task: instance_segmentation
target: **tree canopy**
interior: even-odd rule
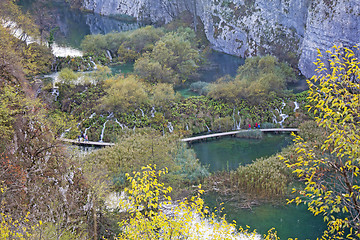
[[[277,95],[281,95],[286,88],[286,83],[296,81],[295,75],[292,69],[287,63],[279,62],[277,58],[273,56],[268,55],[263,57],[255,57],[247,58],[244,65],[239,67],[235,79],[231,78],[230,76],[226,76],[219,79],[214,84],[210,84],[208,96],[215,99],[224,99],[229,102],[235,102],[241,99],[245,99],[254,104],[258,104],[262,101],[266,101],[273,98]]]
[[[316,62],[318,72],[308,82],[310,89],[308,99],[310,103],[307,108],[315,115],[316,124],[323,129],[323,141],[319,142],[319,138],[313,139],[302,139],[300,135],[296,137],[296,151],[299,155],[295,160],[287,159],[288,167],[294,170],[298,177],[305,182],[305,188],[299,190],[300,196],[289,201],[308,204],[309,210],[315,215],[324,215],[324,221],[328,222],[328,228],[323,235],[324,239],[342,238],[344,233],[347,239],[358,239],[360,235],[360,135],[360,84],[359,80],[360,72],[360,62],[358,56],[358,48],[355,46],[355,52],[348,48],[343,48],[334,46],[333,51],[327,51],[329,58],[324,61],[324,57],[319,51],[319,56]]]

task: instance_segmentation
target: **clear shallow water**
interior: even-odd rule
[[[278,152],[283,148],[292,143],[292,137],[288,134],[264,134],[264,138],[259,140],[255,139],[248,139],[228,137],[210,141],[193,143],[192,147],[195,151],[198,158],[203,165],[208,165],[211,172],[226,170],[234,170],[240,165],[248,164],[257,158],[270,156]]]
[[[122,64],[118,64],[109,66],[110,70],[111,68],[112,74],[120,74],[118,73],[127,74],[133,72],[134,68],[134,64],[132,63],[126,63]]]
[[[209,66],[204,69],[200,69],[199,73],[200,75],[199,79],[196,81],[213,82],[217,80],[217,79],[226,75],[231,75],[229,76],[235,77],[237,72],[238,67],[244,64],[246,59],[238,57],[215,51],[211,51],[211,52],[207,57],[208,65]]]
[[[274,227],[276,230],[280,239],[297,238],[300,240],[307,239],[315,239],[321,236],[322,232],[327,228],[321,216],[314,217],[307,209],[305,205],[285,205],[276,206],[269,204],[265,204],[247,209],[242,209],[234,206],[235,202],[227,202],[221,207],[225,207],[223,213],[227,215],[226,219],[229,221],[235,220],[238,226],[246,227],[246,225],[250,226],[252,230],[256,229],[258,233],[263,234],[267,233],[268,230]],[[221,202],[224,202],[224,198],[221,199],[217,196],[208,193],[204,198],[207,205],[212,208],[215,207],[219,208]]]
[[[302,239],[315,239],[320,236],[326,227],[321,216],[314,217],[307,209],[306,205],[280,205],[276,206],[269,204],[265,204],[247,209],[242,209],[236,206],[236,202],[227,201],[226,196],[220,196],[217,194],[210,193],[203,196],[206,204],[211,208],[220,207],[220,202],[226,202],[223,206],[228,221],[236,220],[238,226],[246,227],[246,225],[250,226],[252,230],[256,229],[258,233],[264,234],[274,226],[281,239],[295,238]],[[288,134],[265,134],[263,139],[259,140],[234,138],[223,138],[216,140],[205,142],[193,143],[192,147],[195,151],[201,163],[209,166],[211,172],[236,169],[240,164],[244,165],[250,163],[257,158],[270,156],[278,152],[283,148],[292,143],[292,137]]]
[[[211,51],[207,56],[208,63],[204,66],[198,71],[198,75],[195,79],[190,79],[191,82],[201,81],[210,83],[215,81],[219,78],[224,77],[222,76],[229,75],[235,78],[237,71],[238,67],[245,63],[245,59],[238,57],[215,51]],[[198,96],[199,94],[190,90],[189,86],[176,90],[178,92],[185,98],[192,96]]]

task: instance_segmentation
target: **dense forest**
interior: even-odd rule
[[[360,189],[359,185],[360,137],[360,66],[358,46],[349,47],[335,46],[313,60],[317,68],[311,79],[305,80],[293,62],[267,54],[250,56],[238,67],[234,76],[225,75],[214,81],[201,79],[201,73],[212,69],[209,57],[213,51],[200,25],[196,25],[193,17],[188,11],[167,24],[141,26],[133,30],[88,35],[80,41],[82,56],[55,56],[52,50],[59,30],[50,11],[45,10],[53,1],[40,0],[33,3],[35,7],[26,12],[27,1],[1,0],[0,8],[0,239],[256,239],[278,239],[276,228],[260,234],[245,226],[241,227],[227,218],[220,209],[207,208],[202,196],[205,192],[237,199],[240,208],[250,208],[256,204],[304,203],[313,215],[321,215],[327,227],[318,237],[324,239],[360,239]],[[299,131],[293,135],[294,143],[275,155],[254,159],[251,163],[219,172],[211,172],[208,166],[201,163],[191,145],[181,141],[184,137],[239,130],[235,138],[260,139],[265,136],[261,129],[295,128]],[[94,142],[114,144],[107,147],[88,150],[66,144],[65,139],[80,144]],[[293,92],[292,85],[307,81],[308,90]],[[130,70],[114,72],[113,66],[130,66]],[[81,1],[68,1],[75,8],[81,8]],[[189,96],[183,95],[184,88],[193,94]]]

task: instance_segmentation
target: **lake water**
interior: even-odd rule
[[[264,134],[263,139],[248,139],[227,137],[216,140],[211,140],[207,142],[201,142],[193,143],[192,147],[195,151],[200,161],[203,165],[209,166],[209,170],[212,172],[226,170],[235,170],[240,165],[245,165],[250,163],[257,158],[270,156],[278,152],[292,142],[292,137],[288,134]]]
[[[282,239],[289,237],[298,237],[302,239],[308,238],[313,239],[321,233],[321,229],[324,225],[321,218],[314,218],[304,207],[263,205],[255,207],[251,210],[236,209],[230,201],[225,204],[225,211],[228,215],[229,220],[236,219],[240,225],[249,225],[257,229],[261,233],[265,233],[270,227],[276,227]],[[104,34],[113,31],[124,31],[138,28],[142,24],[135,22],[122,21],[90,13],[84,13],[74,9],[70,9],[68,5],[61,3],[51,4],[47,2],[45,6],[40,6],[45,15],[38,18],[45,22],[44,28],[49,29],[59,27],[55,34],[55,41],[60,45],[79,49],[81,41],[86,34]],[[192,145],[202,163],[210,166],[210,171],[214,171],[235,169],[241,164],[247,164],[259,157],[268,156],[277,152],[282,148],[290,144],[291,138],[287,135],[265,135],[264,139],[260,140],[250,140],[231,138],[224,138],[219,140],[206,142],[196,143]],[[212,82],[220,77],[227,74],[235,76],[237,68],[244,63],[244,59],[216,52],[212,52],[209,56],[209,68],[200,71],[199,80],[208,82]],[[127,73],[133,71],[133,66],[130,64],[111,66],[112,73]],[[23,6],[28,10],[36,12],[39,6],[33,4],[34,1],[28,0],[22,0]],[[206,195],[206,202],[211,206],[215,206],[218,204],[219,196]],[[182,91],[184,95],[193,95],[186,89]]]
[[[205,204],[212,208],[220,208],[220,203],[224,202],[224,211],[229,221],[235,220],[238,226],[250,226],[258,232],[264,235],[270,228],[275,227],[281,239],[287,239],[291,237],[301,239],[316,239],[325,230],[326,226],[321,216],[315,217],[308,211],[304,205],[286,205],[285,203],[277,205],[267,204],[256,206],[251,209],[244,209],[237,207],[237,203],[233,201],[228,201],[227,197],[211,193],[204,196]],[[201,163],[208,166],[211,172],[226,170],[234,170],[240,165],[244,165],[249,164],[257,158],[269,156],[281,151],[281,149],[292,143],[292,137],[288,134],[265,134],[263,138],[259,140],[253,139],[245,139],[228,137],[210,141],[194,143],[191,146],[195,151]]]
[[[323,221],[322,216],[314,216],[308,211],[306,205],[300,205],[296,206],[296,204],[286,205],[286,203],[277,205],[268,204],[264,204],[257,206],[251,208],[253,209],[243,209],[236,206],[236,202],[227,201],[226,197],[222,197],[218,195],[210,194],[206,194],[204,197],[205,202],[210,208],[219,207],[221,202],[225,203],[220,207],[224,207],[223,214],[226,214],[226,219],[229,221],[235,220],[238,226],[246,227],[246,225],[250,226],[252,230],[256,229],[257,232],[261,234],[266,234],[269,229],[275,228],[280,239],[297,238],[300,240],[309,239],[315,239],[321,236],[327,225]]]

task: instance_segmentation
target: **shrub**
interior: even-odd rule
[[[252,130],[250,130],[242,131],[236,134],[236,137],[239,138],[257,139],[261,139],[263,138],[263,134],[260,130],[256,129]]]
[[[206,95],[208,93],[209,89],[208,87],[209,83],[201,81],[199,81],[192,83],[190,86],[190,90],[198,93],[202,95]]]
[[[284,196],[287,192],[288,183],[290,182],[291,178],[291,172],[279,157],[275,156],[272,156],[266,159],[262,158],[258,159],[253,163],[245,166],[240,166],[232,175],[232,180],[235,181],[238,188],[251,194],[256,195],[259,197],[271,198]]]

